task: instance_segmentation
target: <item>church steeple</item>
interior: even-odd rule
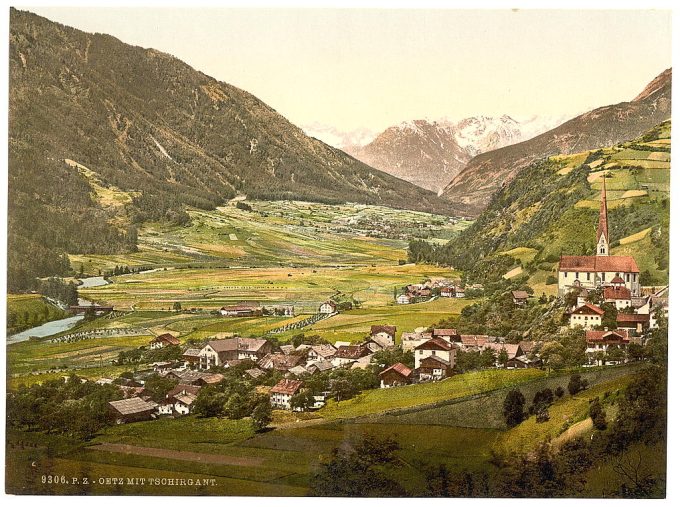
[[[608,229],[607,205],[606,194],[605,176],[603,173],[602,180],[601,201],[600,206],[599,221],[596,238],[597,242],[597,247],[596,256],[609,256]]]

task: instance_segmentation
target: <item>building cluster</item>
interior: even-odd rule
[[[630,256],[620,256],[610,255],[606,186],[604,177],[602,183],[599,219],[596,235],[596,248],[595,255],[587,256],[561,256],[558,269],[558,294],[562,296],[573,290],[579,291],[576,306],[567,311],[570,328],[581,327],[585,330],[587,345],[586,352],[591,363],[600,364],[604,361],[603,355],[615,348],[625,352],[630,343],[642,344],[645,332],[658,326],[658,320],[662,315],[667,318],[668,310],[667,287],[653,294],[644,295],[640,281],[640,271],[634,258]],[[617,310],[615,330],[602,329],[605,311],[601,306],[607,302]],[[591,295],[596,291],[602,293],[601,304],[593,304]]]
[[[448,280],[437,280],[416,284],[411,284],[403,288],[402,292],[395,297],[396,304],[409,304],[426,301],[436,296],[451,298],[465,298],[465,289],[461,284]]]

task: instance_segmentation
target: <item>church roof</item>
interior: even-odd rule
[[[639,273],[640,271],[634,258],[630,256],[561,256],[559,266],[559,271],[599,272]]]

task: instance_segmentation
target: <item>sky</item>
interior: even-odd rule
[[[671,12],[661,10],[450,10],[322,9],[112,8],[79,6],[75,8],[21,7],[54,20],[86,31],[108,33],[129,44],[151,47],[174,55],[202,72],[254,94],[297,125],[323,124],[345,131],[363,128],[378,131],[405,120],[506,114],[521,118],[533,116],[573,116],[600,106],[633,99],[658,73],[671,66]]]

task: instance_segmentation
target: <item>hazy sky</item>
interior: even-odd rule
[[[613,11],[387,10],[275,9],[41,8],[27,8],[35,13],[86,31],[112,34],[127,43],[158,49],[172,54],[209,75],[249,91],[300,126],[316,122],[347,130],[366,127],[377,131],[402,120],[505,113],[516,116],[577,114],[598,106],[633,99],[652,78],[671,65],[671,17],[668,11]]]

